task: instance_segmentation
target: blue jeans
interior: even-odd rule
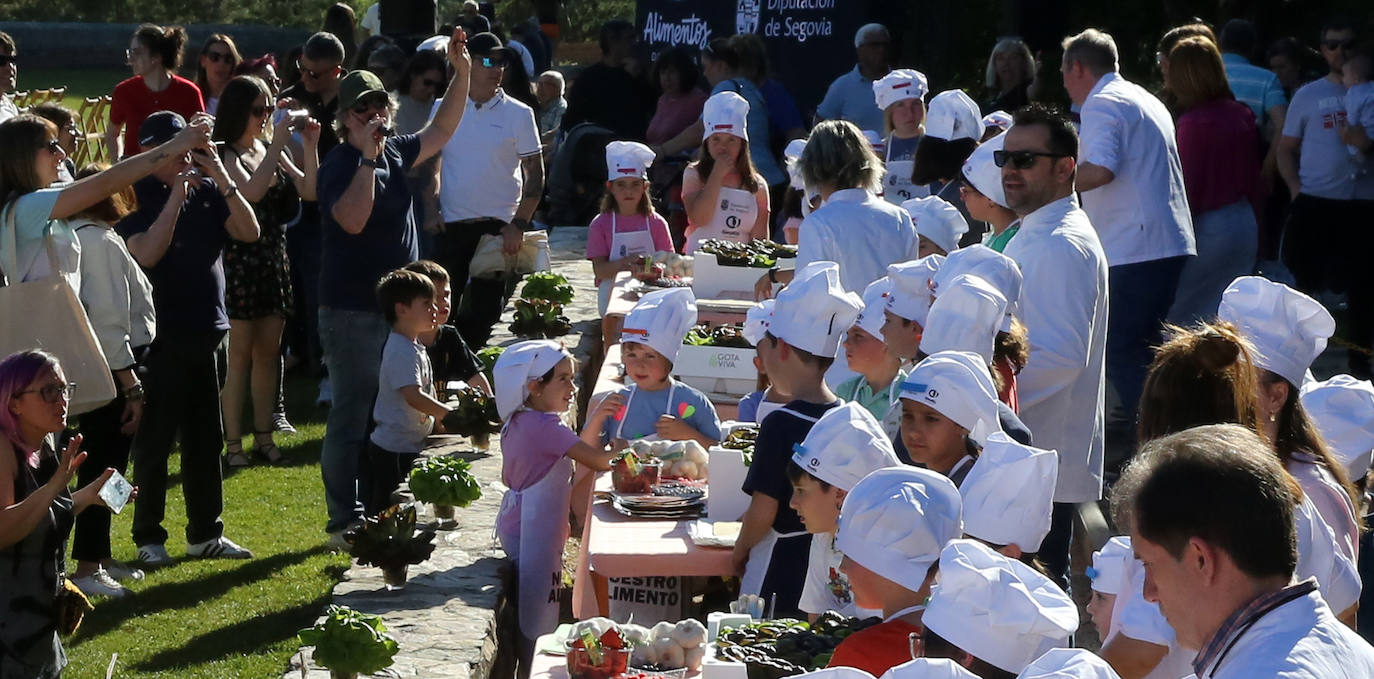
[[[326,421],[326,431],[321,457],[321,465],[328,515],[327,531],[340,531],[364,515],[358,488],[360,465],[366,450],[368,427],[377,391],[382,350],[390,329],[380,313],[335,309],[321,306],[319,310],[319,329],[332,391],[332,401]]]
[[[1196,215],[1193,222],[1196,242],[1197,257],[1188,258],[1182,269],[1173,306],[1168,315],[1169,322],[1178,325],[1188,325],[1201,320],[1215,318],[1223,291],[1237,277],[1247,275],[1253,271],[1258,250],[1258,225],[1249,200],[1240,200],[1232,204]]]

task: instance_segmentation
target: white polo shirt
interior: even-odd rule
[[[1174,124],[1168,110],[1156,97],[1114,72],[1104,75],[1089,94],[1081,110],[1079,162],[1096,164],[1112,171],[1116,178],[1104,186],[1081,193],[1082,207],[1097,232],[1110,267],[1196,253],[1191,217],[1186,195]]]
[[[889,264],[918,259],[919,240],[914,224],[906,211],[861,188],[834,191],[824,204],[804,219],[800,227],[796,268],[800,269],[814,261],[833,261],[839,264],[840,283],[845,290],[860,295],[869,284],[885,275]]]
[[[493,218],[508,222],[514,218],[523,185],[520,159],[540,153],[541,148],[533,110],[499,90],[494,98],[480,105],[468,99],[462,121],[442,151],[440,200],[442,217],[445,222],[482,218]],[[442,100],[437,100],[433,110],[437,110]]]

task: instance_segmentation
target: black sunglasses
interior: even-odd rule
[[[1347,50],[1353,48],[1355,41],[1354,39],[1348,39],[1346,40],[1326,40],[1322,41],[1322,46],[1329,50],[1333,51],[1343,49]]]
[[[0,55],[0,67],[4,67],[12,65],[16,62],[16,57],[12,55]]]
[[[228,53],[216,52],[211,51],[204,54],[213,63],[219,63],[222,61],[232,63],[234,60],[232,55]]]
[[[64,153],[65,152],[58,139],[51,139],[45,144],[45,148],[50,152],[54,154]]]
[[[1023,170],[1028,169],[1034,165],[1039,157],[1060,158],[1071,157],[1067,154],[1042,152],[1034,151],[1012,151],[998,150],[993,152],[993,163],[1000,168],[1005,167],[1009,162],[1014,168]]]

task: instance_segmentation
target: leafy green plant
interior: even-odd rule
[[[533,273],[527,277],[520,298],[528,300],[546,300],[560,304],[566,304],[571,303],[574,297],[574,288],[563,275],[548,272]]]
[[[571,331],[571,324],[568,318],[562,314],[562,305],[545,299],[521,299],[514,302],[514,319],[510,326],[511,332],[524,338],[552,338],[564,335]]]
[[[420,462],[411,472],[409,478],[409,487],[416,499],[420,501],[442,506],[465,507],[481,497],[482,493],[480,484],[471,472],[471,465],[467,460],[451,457],[429,457]]]
[[[394,505],[374,517],[366,517],[363,523],[347,530],[343,536],[350,546],[350,553],[360,565],[371,565],[387,570],[399,569],[425,561],[433,553],[436,531],[432,529],[416,530],[416,510],[414,504]]]
[[[446,433],[472,437],[489,435],[500,432],[501,423],[494,398],[477,388],[469,386],[454,391],[457,404],[442,421]]]
[[[324,619],[310,628],[299,630],[298,635],[302,644],[314,646],[313,661],[337,674],[371,674],[390,667],[400,646],[383,624],[380,616],[363,613],[346,606],[330,605]]]
[[[683,344],[695,346],[709,346],[735,348],[752,348],[752,344],[742,335],[742,324],[726,324],[717,326],[713,328],[705,324],[699,324],[688,331],[684,337]]]
[[[490,383],[494,383],[494,378],[493,371],[496,362],[504,352],[506,348],[502,346],[489,346],[478,351],[476,355],[480,362],[482,371],[486,376]]]

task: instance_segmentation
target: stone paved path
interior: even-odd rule
[[[374,676],[437,679],[486,679],[495,655],[495,608],[502,592],[498,570],[506,559],[494,536],[495,517],[501,501],[499,437],[493,437],[489,455],[475,455],[463,437],[433,437],[427,455],[457,455],[473,460],[472,470],[483,486],[483,498],[458,512],[458,528],[440,532],[431,559],[411,568],[406,588],[396,591],[385,590],[380,569],[353,565],[334,590],[333,602],[381,616],[401,647],[393,667]],[[585,228],[558,228],[550,238],[553,270],[566,276],[577,290],[575,301],[564,309],[575,329],[563,339],[582,365],[599,342],[600,324],[591,268],[585,257]],[[505,345],[516,341],[507,328],[510,318],[509,309],[496,329],[491,343]],[[308,679],[327,679],[329,673],[308,661],[310,649],[305,649]],[[302,678],[299,654],[293,657],[283,679]],[[421,520],[433,520],[430,507],[422,506]]]

